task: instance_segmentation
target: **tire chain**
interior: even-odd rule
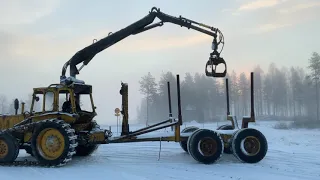
[[[66,164],[70,161],[71,161],[71,157],[70,159],[64,159],[66,160],[62,163],[56,166],[52,166],[45,164],[41,164],[40,162],[36,161],[30,161],[26,160],[9,162],[0,162],[0,166],[13,166],[32,167],[53,167],[62,166]],[[16,131],[23,132],[23,133],[41,123],[46,122],[44,121],[37,121],[39,122],[35,122],[24,125],[14,126],[14,127],[3,130],[0,130],[0,135],[8,133],[10,134],[13,132],[18,132]],[[45,120],[48,121],[53,121],[51,120]],[[74,152],[73,152],[74,154],[76,153]]]

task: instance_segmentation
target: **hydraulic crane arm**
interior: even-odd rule
[[[79,51],[68,61],[64,64],[61,75],[60,80],[62,80],[66,78],[65,74],[68,66],[70,66],[70,76],[75,78],[76,74],[79,74],[79,71],[92,60],[95,55],[118,42],[131,35],[139,34],[140,33],[162,25],[166,22],[169,22],[190,29],[190,28],[208,35],[213,37],[212,48],[213,52],[211,53],[205,69],[207,76],[218,77],[224,77],[226,74],[226,64],[224,60],[220,56],[221,50],[219,53],[217,50],[220,43],[224,44],[224,39],[221,31],[216,28],[181,17],[177,17],[171,16],[162,12],[154,6],[149,13],[149,14],[144,17],[138,21],[114,33],[111,33],[106,37],[86,47]],[[221,63],[225,65],[225,71],[222,73],[216,73],[214,67]],[[152,24],[156,17],[162,21]],[[76,66],[81,63],[84,64],[78,69]],[[219,42],[217,41],[218,33],[220,38]],[[209,66],[211,68],[211,72],[207,71]]]

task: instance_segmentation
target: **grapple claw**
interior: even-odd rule
[[[225,61],[222,57],[216,56],[212,56],[214,55],[210,54],[210,57],[206,64],[205,70],[206,76],[213,77],[225,77],[227,72],[227,66]],[[223,72],[216,72],[216,67],[220,64],[224,64],[225,67]]]

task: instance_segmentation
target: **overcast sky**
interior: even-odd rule
[[[271,62],[275,62],[279,66],[306,66],[312,51],[320,51],[320,41],[319,37],[320,27],[320,0],[179,0],[172,1],[164,0],[160,1],[150,0],[119,0],[115,1],[103,0],[27,0],[0,0],[0,41],[1,63],[0,80],[2,84],[0,93],[6,95],[9,100],[16,98],[26,98],[27,94],[32,92],[33,87],[44,86],[59,82],[59,78],[63,64],[67,61],[78,51],[92,43],[93,39],[100,39],[106,36],[110,32],[114,32],[123,28],[145,16],[153,6],[159,7],[165,13],[176,16],[181,16],[213,26],[220,29],[224,35],[226,43],[222,55],[228,64],[229,72],[233,69],[239,72],[248,72],[257,64],[266,69]],[[139,90],[138,80],[149,71],[158,78],[162,71],[170,71],[183,76],[187,71],[204,73],[204,67],[211,49],[211,37],[192,30],[171,24],[166,24],[161,27],[152,30],[126,39],[100,53],[83,69],[78,77],[94,87],[94,96],[98,114],[97,120],[102,123],[115,123],[114,108],[121,106],[121,98],[119,91],[121,81],[129,83],[129,94],[130,120],[135,119],[137,106],[141,97]]]

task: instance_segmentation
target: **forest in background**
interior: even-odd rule
[[[276,120],[283,121],[290,120],[294,122],[294,125],[314,127],[320,127],[319,106],[319,90],[318,85],[320,74],[320,56],[317,52],[313,52],[308,60],[309,65],[306,67],[277,67],[275,63],[271,63],[265,73],[258,65],[253,69],[254,75],[254,86],[255,112],[257,120]],[[207,77],[202,73],[197,73],[193,75],[187,72],[184,76],[180,75],[181,94],[182,114],[184,122],[196,121],[200,123],[222,121],[226,119],[226,99],[225,78],[217,78]],[[148,125],[165,120],[169,117],[168,96],[167,82],[170,81],[173,117],[177,117],[177,90],[176,75],[171,72],[164,72],[161,76],[159,81],[149,72],[139,80],[140,86],[140,90],[144,97],[136,110],[138,115],[137,118],[139,122]],[[232,115],[236,115],[240,120],[242,116],[250,116],[250,72],[242,73],[238,74],[234,71],[229,71],[226,78],[229,78],[230,111]],[[5,95],[0,95],[0,114],[14,114],[14,100],[8,100]],[[28,99],[19,101],[26,103],[25,109],[29,109],[31,102],[31,94]]]
[[[307,124],[311,127],[320,126],[319,109],[319,92],[318,83],[320,75],[320,56],[317,52],[313,52],[308,60],[308,67],[277,67],[276,63],[271,63],[265,73],[258,65],[253,69],[254,75],[254,93],[255,115],[258,120],[275,120],[284,121],[291,120],[296,125],[302,126]],[[182,113],[183,122],[196,121],[200,123],[221,121],[225,119],[227,113],[226,106],[226,94],[225,79],[207,77],[202,73],[197,73],[193,75],[187,72],[184,77],[180,75]],[[144,97],[141,101],[141,105],[137,107],[138,121],[147,125],[167,119],[169,115],[167,82],[170,82],[171,90],[172,106],[173,116],[177,118],[177,90],[176,75],[171,72],[164,72],[161,76],[159,81],[149,72],[139,80],[140,86],[140,90]],[[244,116],[250,116],[250,72],[237,74],[235,71],[229,71],[226,77],[229,81],[230,109],[231,114],[237,116],[239,120]]]

